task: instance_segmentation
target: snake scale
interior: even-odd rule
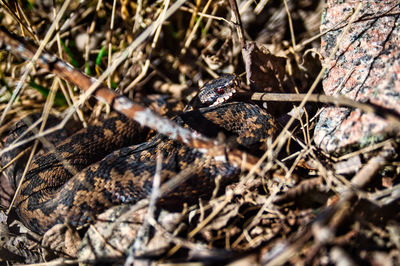
[[[240,167],[187,146],[160,134],[149,134],[147,129],[140,127],[137,123],[119,114],[115,113],[103,121],[81,130],[61,140],[62,133],[55,133],[55,151],[48,151],[35,157],[25,178],[15,204],[18,216],[26,226],[35,232],[43,234],[55,224],[68,223],[73,226],[82,226],[94,221],[97,214],[112,206],[120,204],[132,204],[148,196],[152,189],[152,180],[156,172],[156,157],[161,156],[161,182],[169,180],[189,166],[200,165],[190,174],[190,178],[162,199],[162,204],[173,206],[177,203],[197,201],[199,197],[209,197],[215,185],[216,177],[222,185],[237,179],[241,171]],[[210,137],[216,137],[220,131],[224,133],[226,141],[248,152],[256,153],[266,148],[266,140],[275,134],[276,126],[272,117],[262,108],[254,104],[241,102],[226,102],[238,85],[237,75],[227,75],[207,83],[201,90],[195,104],[197,108],[186,111],[174,118],[175,122]],[[17,162],[5,172],[14,189],[21,179],[23,164]],[[13,142],[24,128],[24,122],[19,122],[7,138],[5,146]],[[0,162],[3,166],[20,151],[16,149],[5,154]]]

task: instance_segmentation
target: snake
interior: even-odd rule
[[[198,149],[193,148],[143,127],[134,121],[114,112],[106,119],[90,125],[70,135],[57,131],[47,138],[54,148],[44,147],[42,152],[35,156],[21,184],[20,193],[16,196],[15,211],[24,225],[34,232],[43,234],[56,224],[67,224],[79,228],[96,221],[96,215],[113,206],[123,204],[134,204],[150,195],[153,188],[153,178],[158,172],[162,182],[167,182],[189,167],[187,179],[173,190],[162,197],[159,205],[176,207],[184,202],[195,202],[202,198],[209,198],[218,181],[220,188],[239,178],[242,171],[240,165],[210,155]],[[206,83],[187,109],[172,119],[178,124],[212,138],[221,138],[226,144],[227,152],[231,146],[259,156],[267,147],[267,140],[275,135],[277,128],[275,120],[265,109],[250,102],[232,101],[233,96],[240,86],[239,77],[233,74],[227,74]],[[11,166],[5,172],[12,187],[16,189],[21,180],[27,154],[21,157]],[[4,148],[10,145],[27,129],[25,119],[17,123],[6,138]],[[29,147],[32,142],[3,154],[0,162],[3,167],[23,149]],[[56,118],[50,117],[48,121],[49,126],[57,122]],[[38,115],[33,114],[27,117],[33,121],[38,120]]]

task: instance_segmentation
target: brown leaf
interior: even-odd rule
[[[67,225],[61,224],[57,224],[47,231],[43,237],[42,244],[45,248],[50,250],[54,252],[60,253],[60,255],[65,256],[76,257],[77,255],[78,246],[80,245],[81,239],[77,231],[71,227]]]
[[[271,54],[270,51],[261,45],[255,42],[248,42],[243,50],[243,54],[246,67],[247,77],[250,84],[252,90],[267,92],[283,92],[283,81],[285,74],[285,69],[286,59],[282,57],[278,57]]]

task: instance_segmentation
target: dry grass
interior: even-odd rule
[[[111,243],[110,237],[101,236],[114,230],[109,228],[103,232],[91,225],[89,231],[100,236],[96,241],[105,242],[105,249],[117,250],[110,262],[174,262],[185,261],[226,263],[239,260],[243,263],[281,264],[372,263],[386,255],[386,262],[400,259],[398,190],[398,167],[395,138],[339,157],[326,154],[313,145],[313,131],[322,103],[331,103],[359,108],[367,112],[377,112],[372,106],[338,98],[319,97],[310,94],[321,91],[320,81],[325,69],[320,67],[318,57],[309,58],[310,51],[319,48],[319,21],[323,5],[314,1],[242,1],[239,9],[244,27],[244,38],[261,42],[276,56],[283,57],[286,65],[281,82],[273,91],[291,93],[309,93],[283,101],[301,101],[294,111],[304,110],[303,119],[282,120],[281,134],[269,143],[268,149],[258,162],[242,175],[240,182],[228,186],[224,195],[217,194],[209,201],[186,207],[174,217],[175,224],[166,218],[157,218],[154,203],[160,195],[187,177],[187,172],[198,171],[196,166],[181,173],[172,183],[161,185],[159,194],[142,201],[122,215],[120,219],[132,219],[140,208],[147,208],[148,212],[137,218],[145,224],[140,228],[133,243],[122,250]],[[242,44],[238,36],[238,26],[231,21],[229,1],[100,1],[4,1],[0,6],[3,26],[15,33],[33,40],[39,46],[37,57],[45,48],[87,74],[97,78],[111,88],[137,102],[143,102],[143,98],[153,94],[165,95],[185,105],[204,82],[223,73],[244,73],[247,61],[241,56]],[[65,120],[56,128],[65,127],[70,131],[105,117],[111,111],[108,105],[90,98],[90,91],[83,91],[27,61],[14,56],[1,50],[0,133],[2,138],[6,137],[12,125],[29,113],[42,112],[44,121],[50,113]],[[19,260],[9,255],[3,261],[37,262],[44,257],[55,259],[61,252],[42,254],[41,244],[32,248]],[[292,104],[271,105],[269,110],[278,118],[293,108]],[[54,264],[74,263],[90,258],[89,263],[101,261],[81,255],[77,259],[74,254],[64,260],[53,260]],[[9,247],[10,241],[21,241],[24,251],[31,243],[27,239],[4,241],[0,247],[14,253]],[[387,117],[398,128],[398,116],[388,113]],[[157,228],[152,240],[147,239],[149,228]],[[338,172],[356,165],[361,171]],[[253,93],[253,100],[265,100],[259,95]],[[13,232],[6,230],[2,233],[9,238]],[[36,149],[36,145],[29,151],[32,159]],[[67,120],[78,122],[72,125]],[[153,244],[158,241],[161,248]]]

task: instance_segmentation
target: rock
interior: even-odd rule
[[[323,80],[323,89],[327,95],[334,95],[341,94],[356,101],[373,104],[390,110],[400,114],[400,19],[399,15],[400,7],[397,0],[385,0],[363,1],[360,12],[341,42],[338,50],[330,63],[326,61],[341,35],[359,1],[341,1],[329,0],[322,21],[321,32],[330,29],[335,29],[321,36],[321,52],[324,64],[329,64]],[[379,114],[367,114],[356,109],[327,107],[321,114],[315,129],[315,142],[317,146],[328,152],[340,152],[351,146],[363,147],[382,140],[391,134],[388,122]]]

